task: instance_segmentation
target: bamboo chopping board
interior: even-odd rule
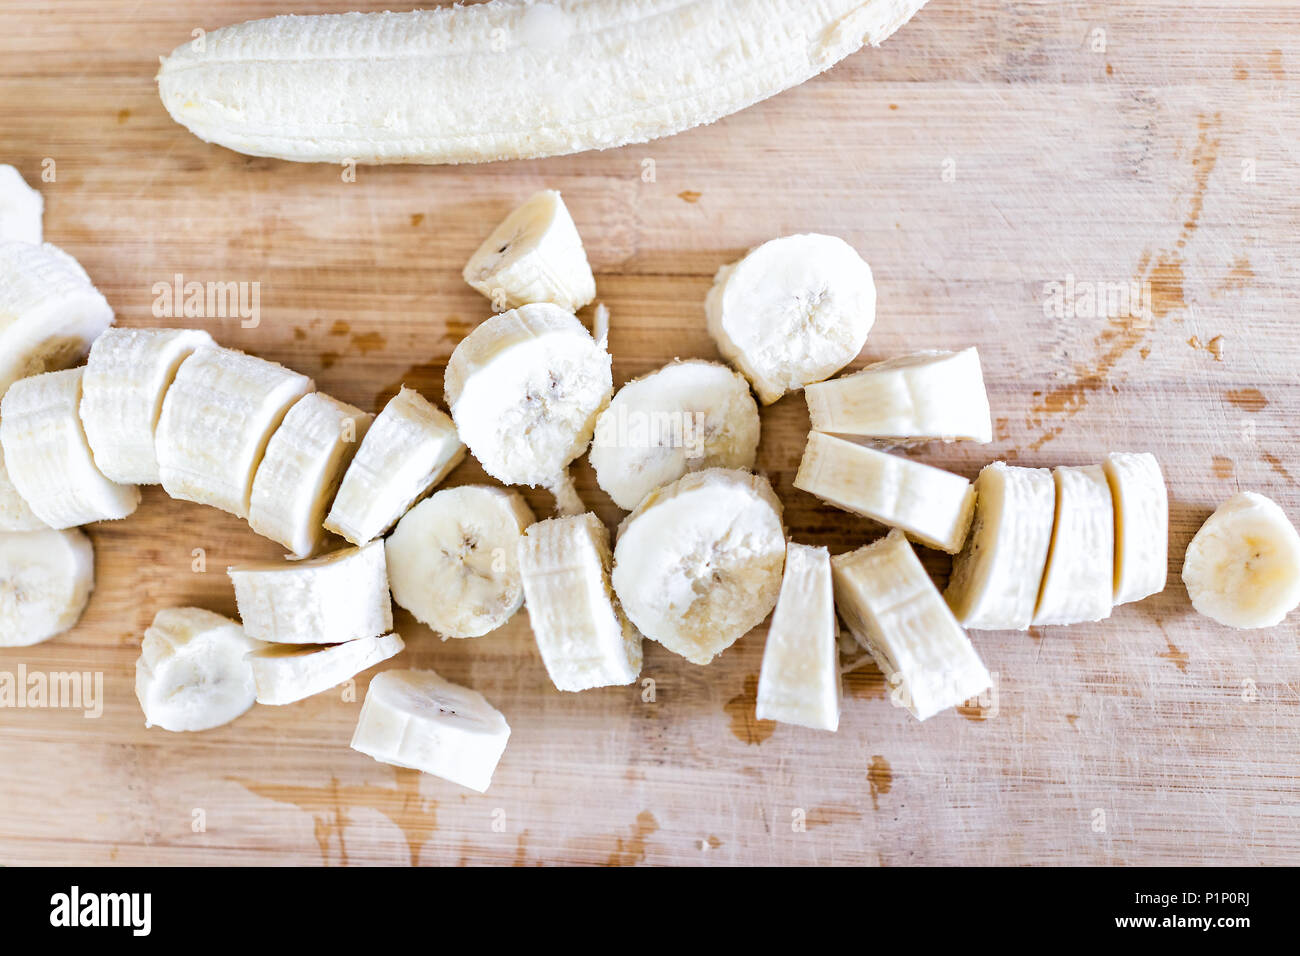
[[[714,356],[701,305],[715,270],[760,240],[801,230],[840,234],[872,263],[879,289],[878,321],[858,365],[917,349],[979,346],[997,426],[992,446],[923,446],[912,455],[972,477],[990,459],[1037,465],[1094,463],[1110,450],[1152,450],[1164,465],[1171,492],[1171,578],[1167,591],[1095,625],[972,634],[997,686],[984,702],[919,723],[885,699],[883,676],[869,664],[848,674],[841,730],[834,735],[753,720],[761,628],[703,668],[646,643],[645,685],[562,695],[549,685],[523,614],[486,639],[444,643],[399,612],[408,651],[385,666],[429,667],[481,691],[508,716],[514,735],[488,795],[371,761],[347,747],[367,681],[284,708],[258,707],[230,726],[195,736],[146,730],[131,688],[140,635],[159,607],[189,603],[234,613],[226,565],[280,553],[232,517],[148,491],[132,519],[93,527],[99,586],[78,628],[37,648],[0,650],[0,670],[102,672],[103,716],[63,710],[0,710],[0,863],[182,864],[635,863],[1295,863],[1300,861],[1300,654],[1296,618],[1270,631],[1232,632],[1194,614],[1177,575],[1185,544],[1214,505],[1241,488],[1267,493],[1300,518],[1300,338],[1296,337],[1300,32],[1286,1],[1086,3],[935,0],[881,49],[859,53],[816,80],[702,130],[609,152],[470,168],[362,167],[351,182],[338,169],[249,158],[204,144],[170,121],[154,93],[156,58],[204,28],[280,13],[390,7],[351,0],[58,4],[10,0],[0,10],[0,152],[46,195],[46,236],[83,262],[126,326],[201,324],[222,342],[298,368],[334,396],[375,411],[403,382],[439,400],[449,352],[488,308],[458,277],[463,262],[503,213],[540,186],[561,188],[583,234],[612,323],[616,384],[679,356]],[[776,484],[793,538],[844,552],[882,530],[792,489],[808,418],[797,394],[764,411],[759,467]],[[261,322],[157,317],[154,285],[187,280],[259,283]],[[1150,298],[1146,319],[1089,308],[1086,291],[1132,284]],[[583,463],[579,491],[611,526],[620,518]],[[925,562],[942,584],[949,561],[927,551]],[[448,483],[484,480],[471,460]],[[542,492],[527,496],[539,514],[551,505]]]

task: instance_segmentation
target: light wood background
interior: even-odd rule
[[[152,284],[172,278],[261,283],[261,327],[201,320],[221,341],[311,373],[323,390],[374,411],[404,382],[439,400],[447,355],[489,308],[459,278],[461,265],[498,218],[537,187],[561,188],[582,231],[612,323],[616,382],[680,356],[714,356],[701,305],[715,269],[758,241],[799,230],[840,234],[872,263],[879,289],[878,321],[859,364],[917,349],[979,346],[997,423],[991,447],[921,447],[916,457],[970,475],[996,457],[1037,465],[1097,462],[1108,450],[1153,450],[1165,466],[1173,501],[1169,589],[1096,625],[972,635],[998,685],[991,705],[918,723],[884,699],[881,675],[869,665],[848,675],[841,731],[832,735],[753,720],[761,629],[703,668],[647,644],[644,676],[656,682],[653,703],[635,686],[564,695],[550,687],[522,613],[504,630],[479,640],[443,643],[400,613],[410,650],[387,666],[428,666],[480,690],[506,713],[515,733],[487,796],[377,763],[347,748],[360,704],[332,692],[285,708],[258,707],[229,727],[186,737],[145,728],[131,685],[140,636],[158,607],[191,603],[233,613],[227,564],[279,553],[232,517],[148,492],[131,520],[94,526],[99,586],[80,626],[41,647],[0,651],[0,669],[102,671],[105,713],[94,721],[65,710],[0,710],[0,863],[184,864],[631,863],[974,864],[1300,863],[1300,655],[1295,618],[1270,631],[1229,631],[1193,614],[1177,574],[1186,543],[1212,507],[1239,489],[1261,490],[1300,518],[1300,339],[1296,327],[1300,33],[1289,0],[1088,3],[935,0],[881,49],[861,52],[818,79],[714,125],[647,145],[542,161],[459,168],[364,167],[346,184],[339,169],[249,158],[200,142],[166,117],[152,83],[158,57],[203,28],[279,13],[384,9],[390,2],[9,0],[0,7],[0,152],[45,193],[47,237],[77,256],[128,326],[175,324],[151,315]],[[808,420],[796,395],[764,411],[760,467],[777,485],[794,539],[847,551],[880,532],[791,488]],[[1146,283],[1154,321],[1045,315],[1046,282]],[[610,524],[620,517],[582,465],[579,490]],[[451,484],[482,479],[472,460],[452,474]],[[927,552],[926,562],[942,582],[948,559]],[[207,573],[192,571],[193,549],[205,550]],[[39,182],[47,158],[57,180]]]

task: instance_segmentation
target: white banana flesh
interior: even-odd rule
[[[974,509],[975,494],[971,482],[960,475],[818,432],[811,432],[793,486],[840,508],[904,530],[913,539],[929,547],[951,553],[959,552],[966,538]]]
[[[1005,462],[995,462],[982,469],[975,483],[976,503],[973,521],[963,549],[954,557],[952,573],[944,597],[960,624],[969,629],[1028,629],[1032,623],[1051,541],[1055,509],[1055,482],[1049,469],[1008,466]]]
[[[1114,541],[1115,517],[1110,490],[1103,468],[1098,465],[1072,467],[1060,466],[1055,469],[1056,503],[1052,539],[1033,621],[1034,625],[1069,624],[1102,620],[1110,615],[1114,601]]]
[[[543,189],[507,216],[478,248],[463,269],[463,278],[469,285],[492,301],[494,309],[504,310],[535,303],[552,303],[567,311],[575,312],[592,301],[596,294],[595,281],[577,228],[558,191]]]
[[[751,250],[740,261],[720,268],[705,302],[708,330],[723,356],[748,377],[764,406],[774,402],[785,393],[828,378],[853,361],[862,349],[875,319],[876,293],[871,269],[852,247],[837,237],[804,233],[771,240]]]
[[[10,479],[4,460],[2,442],[0,442],[0,532],[22,532],[46,529],[50,526],[38,517]]]
[[[94,587],[94,551],[90,540],[81,530],[35,531],[20,533],[0,533],[0,647],[23,647],[37,644],[68,630],[76,624],[84,610]]]
[[[756,719],[782,722],[833,732],[838,729],[841,699],[838,644],[839,629],[834,606],[831,564],[828,550],[790,542],[787,548],[782,584],[766,640],[757,690]]]
[[[613,594],[610,577],[611,555],[609,532],[593,512],[579,515],[544,520],[529,527],[519,545],[519,562],[529,621],[548,674],[558,690],[576,692],[599,687],[631,684],[639,676],[643,660],[641,636],[630,623]]]
[[[28,185],[14,166],[0,164],[0,242],[16,241],[39,245],[43,240],[43,199],[40,193]]]
[[[776,603],[787,547],[780,503],[766,479],[741,470],[711,469],[695,472],[650,493],[619,526],[612,583],[627,616],[642,634],[694,663],[704,665],[765,619]]]
[[[870,365],[854,373],[807,386],[804,391],[813,430],[835,434],[865,436],[902,442],[967,440],[979,443],[992,442],[992,419],[977,349],[973,347],[958,351],[925,351]]]
[[[759,411],[745,379],[727,366],[704,360],[676,361],[622,386],[596,421],[589,457],[599,485],[621,509],[633,510],[648,493],[692,471],[713,467],[753,468],[760,434]]]
[[[348,466],[323,526],[358,546],[386,534],[403,515],[463,460],[466,452],[452,419],[414,390],[403,386],[374,420]]]
[[[1187,548],[1181,574],[1195,610],[1226,626],[1244,629],[1271,627],[1280,624],[1300,603],[1300,535],[1278,503],[1259,493],[1245,492],[1233,496],[1217,508],[1203,524]]]
[[[252,669],[256,690],[256,702],[268,705],[287,705],[329,690],[399,653],[405,647],[401,637],[395,633],[329,645],[270,645],[252,652],[246,657]]]
[[[381,762],[425,772],[482,793],[487,790],[511,733],[505,718],[479,693],[446,680],[431,670],[387,670],[371,681],[350,747]]]
[[[708,123],[807,80],[865,45],[879,45],[923,6],[925,0],[570,0],[496,0],[486,3],[413,12],[276,17],[211,31],[200,42],[187,42],[163,59],[157,78],[162,102],[173,118],[201,139],[248,154],[311,162],[456,163],[542,157],[642,142]]]
[[[851,633],[873,657],[891,686],[891,700],[907,708],[920,721],[978,695],[991,686],[991,676],[903,534],[896,529],[882,539],[851,552],[832,557],[835,604]]]
[[[534,515],[518,492],[481,485],[468,485],[439,491],[404,515],[385,543],[393,600],[444,638],[476,638],[503,626],[523,604],[524,594],[518,564],[519,544],[525,529],[535,521]]]
[[[551,304],[526,305],[487,319],[458,344],[449,360],[445,375],[445,395],[459,434],[486,472],[505,484],[548,486],[589,446],[597,417],[612,393],[611,357],[574,315]]]
[[[50,527],[61,529],[103,520],[122,519],[134,512],[140,501],[139,488],[110,481],[97,468],[78,413],[82,389],[83,367],[31,376],[14,383],[0,402],[0,435],[8,476],[33,513]]]
[[[247,636],[239,624],[219,614],[193,607],[161,609],[145,632],[136,669],[136,694],[146,718],[146,726],[177,732],[204,731],[231,722],[251,708],[257,697],[252,667],[245,656],[261,647],[260,643]]]
[[[159,484],[161,479],[155,444],[155,434],[165,396],[182,362],[198,348],[216,346],[207,331],[186,329],[135,329],[111,328],[104,331],[91,346],[84,373],[80,415],[98,469],[111,480],[127,484]]]
[[[294,558],[305,558],[320,548],[324,535],[323,522],[341,484],[344,475],[375,417],[357,408],[317,391],[300,398],[289,410],[270,439],[254,478],[250,496],[249,524],[253,531],[285,546]]]
[[[333,644],[379,636],[391,631],[393,624],[384,546],[377,541],[360,548],[347,548],[316,558],[298,562],[265,562],[228,568],[243,625],[250,637],[277,644]]]
[[[1110,487],[1115,519],[1114,605],[1137,601],[1163,591],[1167,580],[1168,518],[1169,514],[1167,489],[1159,463],[1151,453],[1117,453],[1109,454],[1102,466]]]

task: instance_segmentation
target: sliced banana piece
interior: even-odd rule
[[[14,383],[0,403],[0,441],[4,449],[5,464],[12,483],[39,519],[53,528],[67,528],[97,521],[121,519],[134,512],[141,498],[137,486],[118,484],[105,477],[96,466],[78,414],[84,368],[76,368],[29,377]]]
[[[272,435],[253,481],[248,518],[252,530],[285,546],[295,558],[304,558],[319,549],[324,535],[323,522],[341,484],[344,475],[375,417],[320,392],[311,392],[295,402]]]
[[[676,361],[621,387],[596,422],[590,457],[599,484],[621,509],[632,510],[649,492],[690,472],[712,467],[753,468],[761,430],[758,409],[745,379],[727,366],[703,360]]]
[[[917,542],[952,554],[960,550],[967,536],[976,497],[971,482],[960,475],[818,432],[811,432],[793,485],[839,508],[900,528]]]
[[[0,532],[21,532],[47,529],[49,526],[36,515],[11,480],[4,462],[2,442],[0,445]]]
[[[252,668],[258,703],[270,705],[287,705],[328,690],[385,660],[392,658],[405,647],[400,635],[394,633],[329,645],[268,645],[250,653],[247,658]]]
[[[447,681],[431,670],[388,670],[376,676],[370,684],[350,747],[381,762],[426,772],[482,793],[487,790],[511,733],[505,718],[480,693]]]
[[[1109,454],[1103,465],[1114,507],[1115,523],[1114,605],[1129,603],[1163,591],[1167,580],[1168,542],[1168,493],[1159,463],[1151,453],[1117,453]]]
[[[648,494],[618,528],[612,585],[627,615],[641,633],[696,664],[706,664],[766,618],[776,603],[785,557],[786,544],[781,505],[766,479],[745,471],[715,468],[694,472]]]
[[[992,685],[989,673],[903,534],[895,529],[882,539],[832,559],[835,605],[852,634],[872,656],[890,684],[892,700],[921,720],[978,695]]]
[[[1027,629],[1032,622],[1050,545],[1055,511],[1055,484],[1051,471],[1044,468],[1023,468],[996,461],[982,469],[975,483],[976,503],[973,521],[963,549],[954,557],[952,572],[944,597],[959,622],[968,629]]]
[[[519,543],[525,529],[535,521],[534,515],[518,492],[481,485],[468,485],[439,491],[406,514],[385,542],[393,600],[446,639],[479,637],[504,625],[523,604],[523,592],[518,563]]]
[[[529,621],[549,676],[558,690],[576,692],[598,687],[631,684],[639,675],[643,660],[641,635],[632,627],[612,591],[610,579],[611,554],[609,532],[594,513],[548,519],[529,526],[519,545],[519,563]]]
[[[466,452],[452,419],[414,390],[403,386],[374,420],[348,466],[323,526],[355,544],[363,544],[384,535],[417,502],[448,475],[463,459]]]
[[[155,444],[155,434],[165,396],[182,362],[199,347],[216,347],[207,331],[188,329],[135,329],[111,328],[104,331],[91,346],[83,379],[80,415],[98,469],[113,481],[130,484],[158,484],[161,480]]]
[[[278,644],[334,644],[388,634],[393,625],[384,546],[378,540],[360,548],[352,547],[300,562],[270,562],[240,565],[228,569],[244,628],[252,638]]]
[[[597,416],[612,393],[611,357],[572,314],[550,303],[524,306],[486,319],[455,347],[445,373],[445,395],[461,437],[488,474],[506,484],[548,485],[589,446]]]
[[[839,629],[835,614],[830,556],[827,548],[788,543],[782,585],[768,631],[757,689],[756,719],[771,720],[835,732],[838,728],[841,698],[838,644]]]
[[[20,647],[34,645],[73,628],[83,612],[94,587],[94,551],[90,540],[81,530],[48,530],[19,533],[0,533],[0,647]]]
[[[909,442],[938,439],[943,441],[968,440],[984,444],[992,441],[992,420],[977,349],[973,347],[958,351],[925,351],[877,363],[851,374],[806,386],[804,393],[813,430]]]
[[[1243,629],[1270,627],[1280,624],[1300,603],[1300,535],[1281,507],[1268,497],[1249,491],[1234,496],[1218,507],[1197,532],[1186,550],[1181,575],[1195,610],[1222,624]]]
[[[257,698],[252,667],[245,657],[263,645],[247,636],[239,624],[219,614],[193,607],[161,609],[145,632],[136,669],[136,694],[146,718],[146,726],[177,732],[202,731],[231,722],[251,708]]]
[[[1056,501],[1052,538],[1033,621],[1034,625],[1068,624],[1100,620],[1110,616],[1114,601],[1114,543],[1115,515],[1110,491],[1103,468],[1098,465],[1076,467],[1060,466],[1054,470]]]
[[[0,241],[17,241],[39,245],[43,239],[43,199],[40,193],[28,185],[15,167],[9,165],[0,164]]]

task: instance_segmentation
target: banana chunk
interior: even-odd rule
[[[1168,498],[1166,485],[1158,461],[1150,453],[1111,453],[1103,464],[1114,506],[1115,524],[1114,605],[1129,603],[1163,591],[1167,580],[1168,516]]]
[[[255,474],[250,497],[249,524],[252,530],[285,546],[296,559],[308,556],[320,547],[324,534],[323,523],[348,467],[375,417],[320,392],[312,392],[297,400],[269,440],[264,457]]]
[[[28,185],[14,166],[0,164],[0,241],[17,241],[39,245],[43,239],[43,198],[39,192]]]
[[[251,652],[247,657],[252,669],[258,703],[270,705],[287,705],[329,690],[385,660],[392,658],[405,647],[400,635],[394,634],[364,638],[333,645],[270,645]]]
[[[949,553],[958,553],[967,537],[976,498],[971,482],[962,476],[817,432],[811,432],[793,485],[837,507],[901,529],[918,542]]]
[[[447,681],[431,670],[387,670],[371,681],[350,747],[381,762],[425,772],[482,793],[487,790],[511,733],[505,718],[480,693]]]
[[[473,288],[491,300],[494,308],[504,310],[535,303],[552,303],[569,312],[575,312],[592,301],[596,294],[595,282],[578,230],[558,191],[543,189],[506,217],[479,247],[464,268],[462,277]]]
[[[413,389],[402,387],[374,420],[348,466],[323,526],[359,546],[384,535],[410,508],[448,475],[463,459],[466,451],[450,418]]]
[[[228,568],[243,626],[250,637],[277,644],[335,644],[382,635],[391,631],[393,625],[384,547],[377,541],[362,547],[346,548],[320,557],[298,562],[268,562],[242,565]]]
[[[1246,491],[1227,500],[1208,517],[1187,548],[1181,574],[1195,610],[1226,626],[1244,629],[1270,627],[1280,624],[1300,603],[1300,535],[1281,507],[1267,496]]]
[[[1097,465],[1075,467],[1059,466],[1054,471],[1056,502],[1052,538],[1033,621],[1034,625],[1067,624],[1101,620],[1110,615],[1114,601],[1114,540],[1115,518],[1110,489],[1103,468]]]
[[[145,632],[136,669],[135,691],[145,716],[147,727],[157,726],[172,732],[203,731],[229,723],[254,706],[256,694],[252,668],[245,656],[263,645],[247,636],[239,624],[219,614],[193,607],[161,609]]]
[[[851,552],[832,557],[835,605],[849,630],[875,660],[891,686],[891,700],[907,708],[919,721],[974,697],[992,685],[991,676],[903,534],[896,529],[884,538]]]
[[[0,532],[22,532],[48,529],[49,525],[36,516],[29,505],[19,492],[9,475],[4,460],[2,443],[0,443]]]
[[[29,377],[14,383],[0,403],[0,439],[10,480],[34,514],[50,527],[61,529],[98,521],[121,519],[136,511],[141,496],[137,486],[119,484],[108,479],[97,469],[78,414],[84,368],[76,368]]]
[[[504,625],[522,605],[524,597],[518,562],[519,544],[525,529],[535,521],[534,515],[518,492],[481,485],[470,485],[441,490],[408,512],[385,543],[393,600],[446,639],[479,637]]]
[[[445,395],[460,436],[489,475],[506,484],[549,485],[589,446],[597,416],[612,394],[611,356],[572,314],[550,303],[524,306],[486,319],[455,347],[445,373]]]
[[[830,433],[863,436],[907,442],[930,440],[967,440],[979,443],[992,442],[992,420],[977,349],[973,347],[958,351],[924,351],[870,365],[857,372],[807,386],[804,391],[813,430]]]
[[[580,515],[548,519],[529,526],[519,545],[519,563],[529,621],[548,674],[558,690],[576,692],[598,687],[630,684],[639,676],[643,660],[641,635],[633,628],[612,592],[610,569],[612,558],[608,531],[593,512]]]
[[[642,634],[696,664],[706,664],[766,618],[776,603],[785,559],[786,544],[781,505],[765,478],[740,470],[714,468],[692,473],[648,494],[618,528],[612,584],[627,616]]]
[[[960,624],[969,629],[1007,629],[1026,630],[1032,623],[1051,540],[1055,509],[1055,484],[1051,471],[1044,468],[1023,468],[996,461],[982,469],[974,485],[977,500],[973,521],[963,549],[954,557],[952,573],[944,597]]]
[[[0,647],[23,647],[37,644],[72,628],[83,613],[94,586],[94,551],[90,540],[81,530],[35,531],[21,533],[0,533]]]
[[[757,691],[756,719],[777,721],[834,732],[838,729],[841,698],[837,625],[834,606],[831,563],[828,550],[790,542],[787,547],[783,581],[766,640]]]
[[[111,328],[104,331],[91,346],[83,379],[80,415],[98,469],[111,480],[127,484],[159,484],[161,479],[155,444],[155,435],[165,395],[172,383],[182,362],[200,347],[216,347],[207,331],[187,329],[135,329]]]

